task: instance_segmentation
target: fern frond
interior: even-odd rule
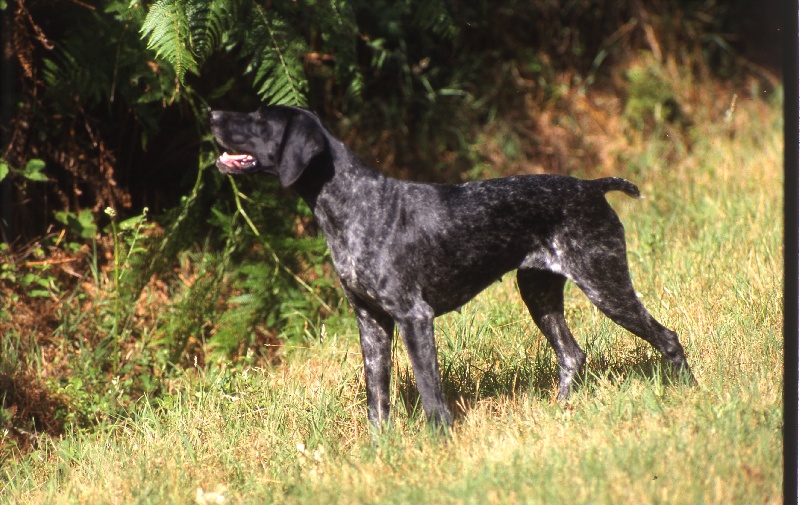
[[[359,67],[357,49],[357,42],[359,38],[359,31],[352,0],[329,0],[320,2],[321,11],[317,17],[323,37],[325,51],[334,56],[336,77],[338,82],[347,83],[346,94],[348,101],[361,101],[364,84],[364,80]]]
[[[149,10],[140,31],[143,38],[147,38],[147,49],[155,50],[156,56],[164,60],[174,67],[178,83],[182,86],[186,72],[198,73],[199,69],[198,63],[190,47],[191,35],[190,25],[187,10],[187,0],[159,0]]]
[[[458,29],[450,13],[444,0],[429,0],[424,2],[420,2],[416,7],[415,18],[415,23],[424,28],[447,40],[452,40],[458,35]]]
[[[249,70],[254,74],[254,84],[260,97],[269,103],[306,106],[307,82],[300,55],[309,50],[303,40],[291,30],[287,23],[277,16],[270,19],[264,9],[258,5],[253,5],[248,36],[244,43],[244,50],[252,55],[252,59]]]
[[[87,43],[87,39],[72,38],[57,46],[42,62],[42,78],[47,87],[48,93],[55,97],[80,97],[82,103],[94,105],[107,99],[111,85],[108,62],[103,60],[108,58],[113,54],[105,47],[100,47],[96,44]],[[97,61],[102,62],[97,64],[90,64]]]
[[[221,46],[224,36],[232,25],[232,21],[236,16],[236,3],[228,0],[189,0],[186,5],[186,16],[189,22],[191,48],[197,58],[202,62],[215,50]]]

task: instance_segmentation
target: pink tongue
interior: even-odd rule
[[[231,155],[225,152],[220,156],[220,159],[223,163],[235,166],[239,168],[246,164],[251,164],[254,160],[252,156],[247,154],[237,155]]]

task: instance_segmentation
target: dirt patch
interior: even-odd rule
[[[0,412],[0,428],[3,432],[3,439],[0,445],[0,461],[16,454],[24,453],[37,446],[43,434],[51,436],[59,436],[64,433],[65,423],[62,414],[67,409],[67,401],[50,391],[36,372],[28,368],[23,368],[11,373],[0,372],[0,396],[2,412]]]

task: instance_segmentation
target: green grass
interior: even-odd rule
[[[142,398],[128,416],[94,431],[69,434],[0,469],[0,502],[16,503],[215,503],[224,496],[225,503],[687,503],[780,503],[782,499],[783,362],[782,311],[782,156],[781,121],[778,110],[750,111],[742,105],[740,126],[732,140],[722,123],[701,133],[692,150],[670,162],[658,142],[633,146],[619,172],[636,180],[647,197],[643,201],[612,194],[608,197],[626,226],[633,283],[653,315],[679,333],[700,385],[694,388],[672,384],[664,376],[657,353],[603,317],[573,285],[567,286],[567,319],[589,357],[586,376],[566,407],[555,403],[556,368],[553,353],[535,328],[517,294],[513,275],[507,276],[457,313],[440,318],[436,324],[445,385],[457,421],[449,440],[431,433],[424,426],[404,349],[395,347],[393,426],[373,444],[367,427],[364,386],[357,335],[353,319],[331,321],[321,344],[283,349],[283,363],[269,368],[212,368],[190,371],[170,385],[172,393],[153,400]]]

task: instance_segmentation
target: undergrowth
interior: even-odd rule
[[[3,437],[0,452],[4,461],[37,446],[41,436],[62,434],[65,429],[89,429],[125,415],[142,396],[155,397],[171,393],[173,380],[185,370],[220,364],[238,366],[278,363],[283,342],[303,343],[316,339],[321,319],[341,314],[342,300],[334,285],[323,238],[299,232],[296,209],[275,209],[258,203],[258,191],[275,191],[273,186],[254,190],[236,214],[216,213],[213,224],[218,235],[179,253],[170,268],[157,265],[163,253],[164,233],[180,234],[181,219],[176,219],[171,230],[162,230],[144,214],[118,223],[113,209],[107,209],[108,222],[97,239],[81,245],[81,221],[17,254],[3,248],[1,285],[5,294],[0,304],[0,331],[4,348],[0,356]],[[253,215],[249,225],[236,215]],[[274,199],[260,199],[272,206]]]

